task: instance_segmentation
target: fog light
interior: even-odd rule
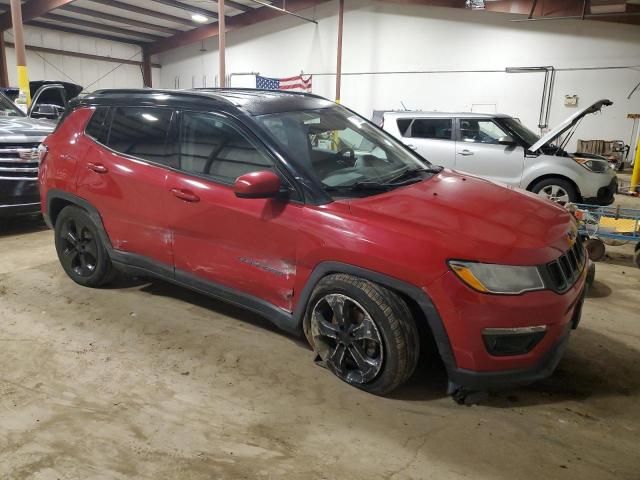
[[[535,326],[531,327],[511,328],[485,328],[482,333],[486,349],[491,355],[498,356],[504,356],[525,354],[531,351],[543,338],[547,330],[547,326]]]

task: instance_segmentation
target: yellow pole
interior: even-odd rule
[[[18,83],[19,90],[26,98],[26,106],[29,107],[31,103],[29,81],[27,68],[22,15],[20,0],[10,0],[13,33],[14,35],[14,45],[16,56]]]
[[[636,189],[640,181],[640,136],[639,134],[636,144],[636,149],[634,163],[634,167],[632,175],[629,193],[636,193]]]

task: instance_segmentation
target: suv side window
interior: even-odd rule
[[[174,111],[169,109],[146,107],[112,107],[111,124],[106,145],[116,151],[128,155],[134,156],[158,164],[174,168],[178,168],[178,159],[173,150],[173,144],[170,140],[171,123]]]
[[[100,143],[106,144],[108,130],[105,127],[105,121],[108,111],[108,107],[97,107],[94,112],[85,129],[85,133]]]
[[[495,144],[499,144],[499,138],[507,136],[507,133],[491,120],[487,119],[460,119],[460,138],[462,142],[472,143]]]
[[[180,169],[186,172],[207,176],[224,183],[232,183],[240,176],[250,172],[275,169],[271,159],[257,148],[239,131],[221,118],[206,113],[190,112],[183,112],[179,144],[180,160]]]
[[[413,119],[409,118],[401,118],[397,119],[397,124],[400,134],[404,137],[410,136],[408,131],[410,126]]]
[[[451,119],[436,118],[432,119],[416,118],[411,126],[411,130],[410,134],[411,138],[435,139],[446,140],[452,140],[452,127],[453,123]]]

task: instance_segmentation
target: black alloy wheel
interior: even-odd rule
[[[76,206],[68,206],[61,211],[55,221],[55,245],[59,260],[67,275],[78,284],[89,287],[99,287],[109,282],[115,277],[116,271],[112,264],[108,253],[99,234],[97,226],[86,211]]]
[[[63,247],[61,258],[61,262],[65,268],[71,270],[81,277],[90,277],[96,270],[98,258],[98,246],[93,232],[86,226],[74,218],[68,218],[61,227],[59,234]]]
[[[362,278],[342,273],[333,273],[324,277],[316,284],[309,301],[302,328],[311,346],[329,370],[343,381],[360,389],[376,395],[386,395],[405,382],[412,374],[419,358],[420,338],[414,318],[406,302],[396,293],[380,285]]]
[[[367,384],[376,378],[380,372],[384,359],[384,350],[382,338],[370,314],[355,300],[345,295],[334,293],[326,295],[319,300],[314,307],[311,319],[311,330],[318,353],[331,371],[340,378],[351,384]]]

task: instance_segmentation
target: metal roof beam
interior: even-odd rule
[[[146,33],[142,33],[136,31],[95,22],[80,19],[73,17],[54,14],[45,14],[42,18],[59,22],[92,28],[101,31],[132,36],[150,40],[152,41],[162,39],[163,37]]]
[[[31,20],[28,25],[40,28],[80,35],[112,41],[121,43],[137,45],[139,46],[146,42],[137,39],[125,38],[96,32],[73,28],[55,24]]]
[[[207,17],[211,19],[217,19],[218,17],[216,13],[199,7],[188,4],[183,3],[176,0],[153,0],[154,2],[169,6],[177,9],[181,9],[196,14],[202,15]]]
[[[23,22],[25,23],[30,20],[37,18],[55,9],[71,3],[73,0],[30,0],[22,5],[22,14]],[[12,27],[12,22],[11,13],[10,10],[0,16],[0,31],[6,30]]]
[[[206,25],[159,40],[149,46],[149,50],[150,54],[155,54],[183,46],[199,42],[218,35],[218,25],[216,23]],[[228,32],[258,23],[264,21],[279,17],[287,14],[278,9],[260,8],[256,8],[249,12],[233,16],[227,19],[226,24],[226,31]],[[302,10],[313,7],[329,0],[287,0],[286,4],[288,13]]]
[[[153,30],[171,34],[179,33],[179,30],[159,25],[149,23],[129,18],[98,11],[75,6],[73,5],[67,5],[61,8],[65,11],[73,12],[78,14],[109,21],[121,23],[149,30]]]
[[[110,0],[108,6],[120,9],[126,11],[156,18],[162,20],[188,26],[194,28],[194,23],[192,20],[168,14],[155,10],[140,7],[116,0]],[[89,0],[100,5],[104,5],[103,0]]]

